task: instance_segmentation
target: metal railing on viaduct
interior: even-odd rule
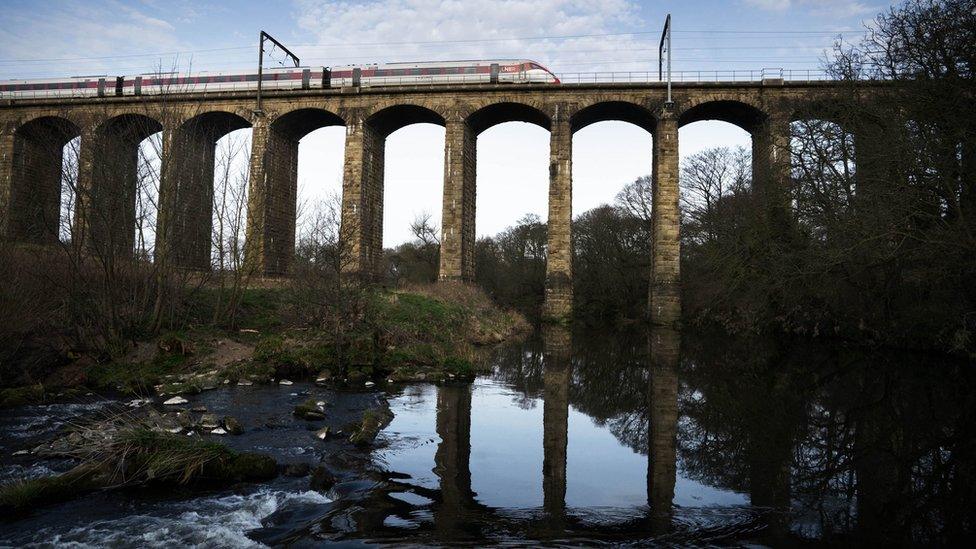
[[[133,249],[138,146],[145,137],[162,131],[163,142],[156,252],[189,269],[206,269],[210,267],[215,145],[219,138],[236,129],[253,128],[248,191],[247,244],[249,259],[266,275],[287,275],[295,252],[298,140],[315,129],[338,124],[346,128],[341,221],[351,258],[346,269],[370,276],[381,262],[385,138],[396,130],[416,122],[434,123],[446,127],[440,280],[472,280],[474,272],[477,135],[491,127],[509,121],[529,122],[549,130],[551,136],[547,274],[545,310],[550,317],[565,317],[572,308],[571,200],[572,192],[572,140],[574,132],[599,121],[616,120],[635,124],[653,134],[653,150],[647,153],[653,177],[653,254],[649,302],[652,318],[663,325],[675,322],[680,314],[679,284],[678,129],[699,120],[721,120],[737,125],[752,134],[755,188],[774,196],[788,186],[790,122],[802,118],[835,119],[839,95],[850,85],[831,81],[789,81],[779,77],[747,82],[675,82],[672,104],[666,104],[665,85],[655,82],[567,83],[559,85],[480,84],[266,92],[263,112],[255,113],[253,93],[235,92],[132,97],[4,101],[0,106],[0,238],[41,244],[56,239],[64,144],[80,135],[78,189],[73,235],[92,245],[107,242],[124,250]]]

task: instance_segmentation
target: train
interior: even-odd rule
[[[438,62],[415,62],[323,67],[270,68],[263,71],[261,76],[262,90],[328,89],[332,88],[494,83],[533,84],[560,84],[559,80],[554,73],[535,61],[523,59],[507,60],[481,60]],[[99,75],[52,79],[20,80],[0,81],[0,99],[60,97],[107,97],[256,90],[259,76],[257,71],[245,72],[198,72],[194,73],[160,72],[117,76]]]

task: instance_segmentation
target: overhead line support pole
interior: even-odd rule
[[[659,47],[659,80],[663,80],[663,54],[666,50],[667,56],[667,94],[666,105],[669,106],[673,105],[672,96],[671,45],[671,15],[668,13],[664,26]]]
[[[300,67],[300,61],[298,57],[286,47],[269,34],[262,30],[259,36],[259,52],[258,77],[255,114],[263,115],[262,104],[263,68],[263,49],[265,41],[269,40],[276,46],[284,51],[293,61],[295,67]]]

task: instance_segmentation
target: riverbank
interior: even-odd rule
[[[485,348],[529,332],[532,328],[521,315],[497,307],[478,289],[458,284],[435,284],[394,291],[376,288],[352,290],[340,306],[331,307],[328,315],[312,320],[296,313],[295,293],[290,289],[248,289],[242,295],[239,314],[232,325],[214,325],[208,322],[216,292],[203,292],[185,322],[160,335],[135,340],[115,353],[91,353],[62,348],[54,367],[36,367],[28,361],[4,380],[7,387],[0,389],[0,408],[63,399],[90,391],[139,396],[170,396],[196,393],[229,384],[289,383],[304,379],[330,385],[362,385],[384,381],[469,379],[482,367]]]

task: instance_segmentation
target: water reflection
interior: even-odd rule
[[[566,500],[569,393],[570,378],[572,369],[571,360],[571,336],[569,330],[563,327],[554,326],[545,328],[543,333],[544,343],[544,390],[543,439],[544,456],[543,461],[543,506],[550,530],[559,531],[564,529]]]
[[[433,454],[393,448],[378,454],[387,469],[408,475],[395,488],[424,498],[395,508],[400,521],[368,519],[358,535],[384,540],[498,542],[523,540],[687,543],[742,542],[782,545],[810,539],[828,542],[957,542],[971,534],[974,503],[974,409],[972,365],[914,355],[892,355],[786,341],[705,337],[662,328],[628,337],[597,338],[550,326],[539,339],[500,353],[494,374],[469,385],[443,385],[393,398],[398,417],[390,428],[391,440],[411,429],[429,430],[437,447]],[[425,471],[434,473],[436,489],[425,482]],[[363,512],[384,513],[380,504]]]
[[[670,533],[672,520],[672,504],[674,497],[676,478],[677,432],[678,414],[678,366],[680,358],[680,335],[675,329],[664,327],[655,327],[649,337],[649,358],[648,408],[649,412],[647,488],[652,534]]]
[[[447,539],[457,539],[461,537],[461,518],[464,510],[473,508],[475,496],[471,488],[470,456],[471,446],[471,388],[467,385],[457,386],[439,386],[437,394],[436,430],[440,439],[435,456],[435,466],[433,470],[439,479],[440,497],[434,511],[436,527],[440,535]]]

